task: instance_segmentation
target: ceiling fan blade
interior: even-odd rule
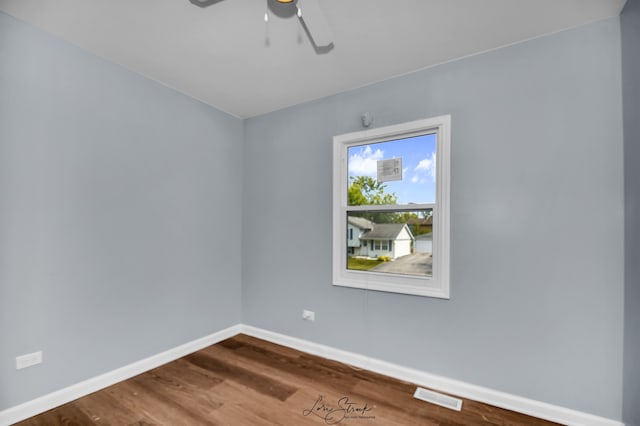
[[[197,6],[204,8],[220,2],[224,0],[189,0],[191,3]]]
[[[316,50],[328,47],[329,46],[333,47],[332,35],[323,11],[318,0],[299,0],[298,5],[300,7],[302,14],[300,20],[308,34],[309,37]]]

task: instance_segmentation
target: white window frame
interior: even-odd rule
[[[333,141],[333,285],[338,286],[448,299],[450,295],[449,282],[450,244],[450,148],[451,118],[449,114],[405,123],[334,136]],[[428,204],[376,205],[348,206],[348,147],[437,133],[436,140],[436,202]],[[433,209],[433,263],[432,276],[428,277],[366,271],[347,270],[347,214],[352,212],[377,210],[390,211],[415,210]]]

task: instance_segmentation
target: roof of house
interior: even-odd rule
[[[361,240],[375,240],[396,239],[401,232],[406,226],[405,224],[375,224],[374,228],[362,235]],[[413,236],[407,227],[407,231],[410,237],[413,238]]]
[[[360,217],[352,216],[348,216],[348,223],[359,228],[364,230],[369,229],[373,229],[376,225],[372,222],[364,218]]]
[[[417,225],[421,226],[428,225],[432,225],[433,223],[433,218],[434,217],[430,216],[426,218],[412,218],[408,219],[407,224],[412,225]]]
[[[426,233],[418,235],[415,238],[415,240],[431,240],[433,239],[433,235],[432,232],[428,232],[430,233]]]

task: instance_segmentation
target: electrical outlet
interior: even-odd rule
[[[43,359],[42,351],[32,353],[23,355],[16,357],[16,369],[21,369],[25,368],[42,363]]]
[[[310,321],[315,321],[315,313],[312,311],[307,310],[303,310],[302,318],[305,320]]]

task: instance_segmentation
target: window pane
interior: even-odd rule
[[[436,157],[436,133],[382,142],[348,147],[348,174],[346,183],[348,190],[348,205],[391,204],[418,204],[435,203]]]
[[[397,212],[381,212],[377,211],[353,212],[347,212],[347,269],[399,274],[403,275],[432,276],[432,232],[433,222],[432,209],[423,211],[409,210]]]

